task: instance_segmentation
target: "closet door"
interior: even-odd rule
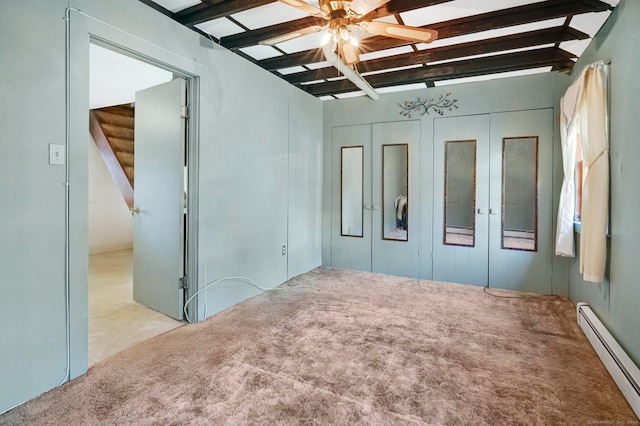
[[[552,215],[553,111],[553,109],[536,110],[491,114],[491,195],[489,271],[489,286],[545,294],[551,293],[551,271],[553,238]]]
[[[419,242],[419,190],[418,186],[419,166],[420,121],[404,121],[402,122],[378,123],[373,125],[372,146],[373,203],[372,216],[372,271],[403,276],[419,276],[418,252]]]
[[[355,126],[337,127],[332,130],[333,141],[332,148],[332,221],[331,244],[331,265],[335,267],[367,271],[371,271],[372,259],[371,255],[372,227],[372,221],[371,212],[374,207],[372,202],[371,151],[371,125],[366,125]]]
[[[490,120],[489,115],[467,116],[434,119],[434,188],[433,241],[432,252],[434,280],[486,286],[488,277],[489,255],[488,247],[489,161]]]

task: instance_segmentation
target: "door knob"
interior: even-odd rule
[[[134,208],[129,208],[129,209],[131,213],[132,217],[136,214],[139,214],[140,213],[140,209],[136,207]]]
[[[478,214],[484,214],[486,213],[486,209],[480,208],[478,208],[477,211]]]
[[[490,208],[492,209],[489,209],[490,214],[493,215],[499,214],[498,213],[497,209]]]
[[[379,206],[378,204],[374,204],[372,207],[373,210],[379,210]]]
[[[365,204],[364,207],[365,210],[372,210],[372,205],[370,204]]]

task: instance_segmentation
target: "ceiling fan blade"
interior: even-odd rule
[[[350,4],[350,10],[354,12],[359,15],[365,15],[383,5],[389,2],[391,0],[353,0]]]
[[[356,63],[360,61],[358,50],[354,45],[349,42],[342,42],[340,46],[342,58],[345,64],[350,65]]]
[[[360,23],[361,28],[368,33],[383,36],[410,41],[426,43],[434,41],[438,37],[438,32],[434,30],[413,27],[374,21]]]
[[[325,17],[324,13],[321,9],[317,8],[302,0],[278,0],[281,2],[288,5],[298,9],[313,16],[321,17]]]
[[[314,25],[292,32],[276,36],[269,39],[263,40],[258,43],[261,45],[266,45],[271,46],[287,41],[306,35],[314,33],[321,31],[323,27],[316,25]]]

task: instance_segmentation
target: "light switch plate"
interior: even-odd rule
[[[65,164],[65,146],[60,144],[49,144],[49,165],[61,165]]]

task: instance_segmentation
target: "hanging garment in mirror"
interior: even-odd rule
[[[387,240],[404,241],[408,241],[408,144],[390,144],[382,146],[382,157],[383,179],[382,185],[383,201],[383,212],[382,216],[383,228],[383,239]]]

